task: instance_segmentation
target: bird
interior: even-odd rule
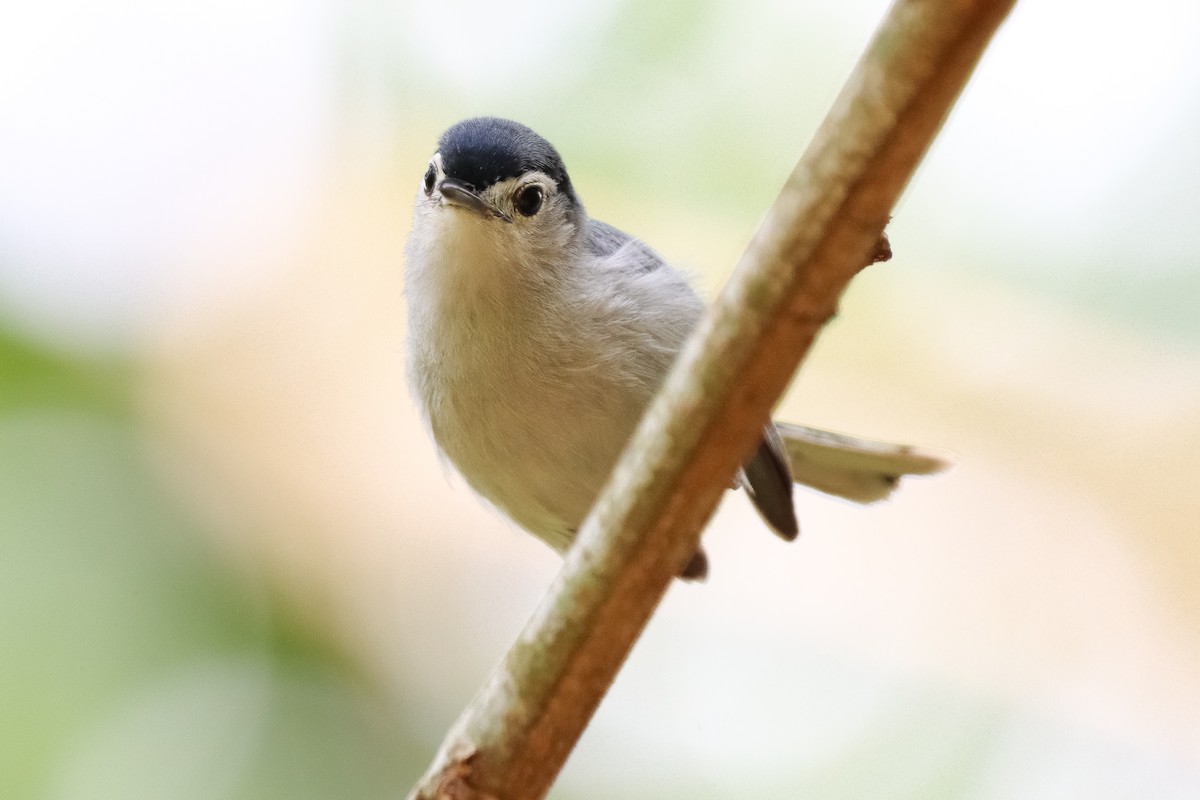
[[[453,124],[441,136],[419,184],[405,250],[404,288],[408,315],[407,370],[413,396],[439,450],[473,490],[517,524],[560,553],[566,552],[641,418],[705,308],[686,276],[643,241],[588,215],[558,151],[547,140],[522,123],[495,117],[475,117]],[[769,528],[786,541],[799,532],[793,495],[794,482],[861,503],[887,497],[902,475],[936,473],[949,462],[935,451],[869,440],[794,424],[772,422],[736,478]],[[703,580],[708,572],[708,559],[701,546],[679,572],[681,579]]]

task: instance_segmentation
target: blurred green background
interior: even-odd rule
[[[714,296],[883,15],[884,2],[350,2],[48,2],[0,10],[0,798],[385,798],[402,796],[535,605],[558,565],[556,556],[485,508],[437,458],[405,391],[402,259],[410,205],[439,131],[462,117],[490,112],[523,120],[558,145],[592,214],[643,236]],[[778,411],[782,418],[956,451],[959,467],[867,510],[803,493],[801,540],[788,548],[764,533],[744,499],[732,494],[706,535],[714,569],[706,586],[674,586],[553,791],[556,798],[1160,798],[1200,796],[1200,119],[1200,7],[1182,0],[1023,4],[1008,21],[896,212],[890,231],[896,258],[862,274]]]

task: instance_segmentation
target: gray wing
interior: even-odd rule
[[[793,502],[793,478],[784,444],[774,424],[770,422],[764,430],[764,437],[750,461],[745,464],[742,471],[743,483],[751,500],[765,521],[781,538],[790,541],[798,535],[799,529]]]
[[[778,535],[790,541],[799,533],[792,498],[793,481],[784,445],[773,424],[764,428],[764,437],[753,456],[743,468],[740,481],[763,518]],[[606,258],[620,251],[622,269],[637,274],[645,274],[666,266],[666,262],[652,249],[639,240],[608,224],[598,220],[589,220],[589,249],[598,258]],[[702,573],[699,564],[688,566]]]
[[[667,265],[665,261],[658,253],[638,239],[602,221],[589,219],[588,247],[595,256],[602,258],[612,255],[623,248],[627,248],[624,256],[631,272],[649,272]]]

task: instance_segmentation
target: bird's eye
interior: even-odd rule
[[[544,197],[544,190],[540,185],[531,184],[519,190],[514,199],[514,207],[522,216],[530,217],[538,213],[543,203]]]
[[[425,194],[428,195],[432,193],[436,180],[436,170],[432,162],[428,167],[423,180],[423,186]]]

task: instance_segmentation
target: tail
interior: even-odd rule
[[[886,443],[789,423],[776,423],[795,481],[825,493],[863,503],[871,503],[888,497],[897,487],[901,478],[906,475],[928,475],[937,473],[952,465],[953,459],[947,454],[912,446]]]
[[[828,494],[863,503],[875,502],[890,496],[904,475],[930,475],[941,471],[953,464],[949,455],[911,446],[886,443],[789,423],[776,423],[766,428],[764,437],[752,459],[745,464],[739,479],[762,517],[777,534],[787,540],[795,539],[799,531],[792,496],[792,482],[800,483]]]
[[[744,487],[763,519],[783,539],[792,541],[799,533],[792,496],[792,483],[800,483],[828,494],[863,503],[875,502],[890,496],[904,475],[931,475],[948,468],[954,462],[949,455],[911,446],[886,443],[789,423],[775,423],[767,426],[763,439],[751,460],[742,469],[738,483]],[[701,548],[679,576],[688,580],[704,580],[709,563]]]

